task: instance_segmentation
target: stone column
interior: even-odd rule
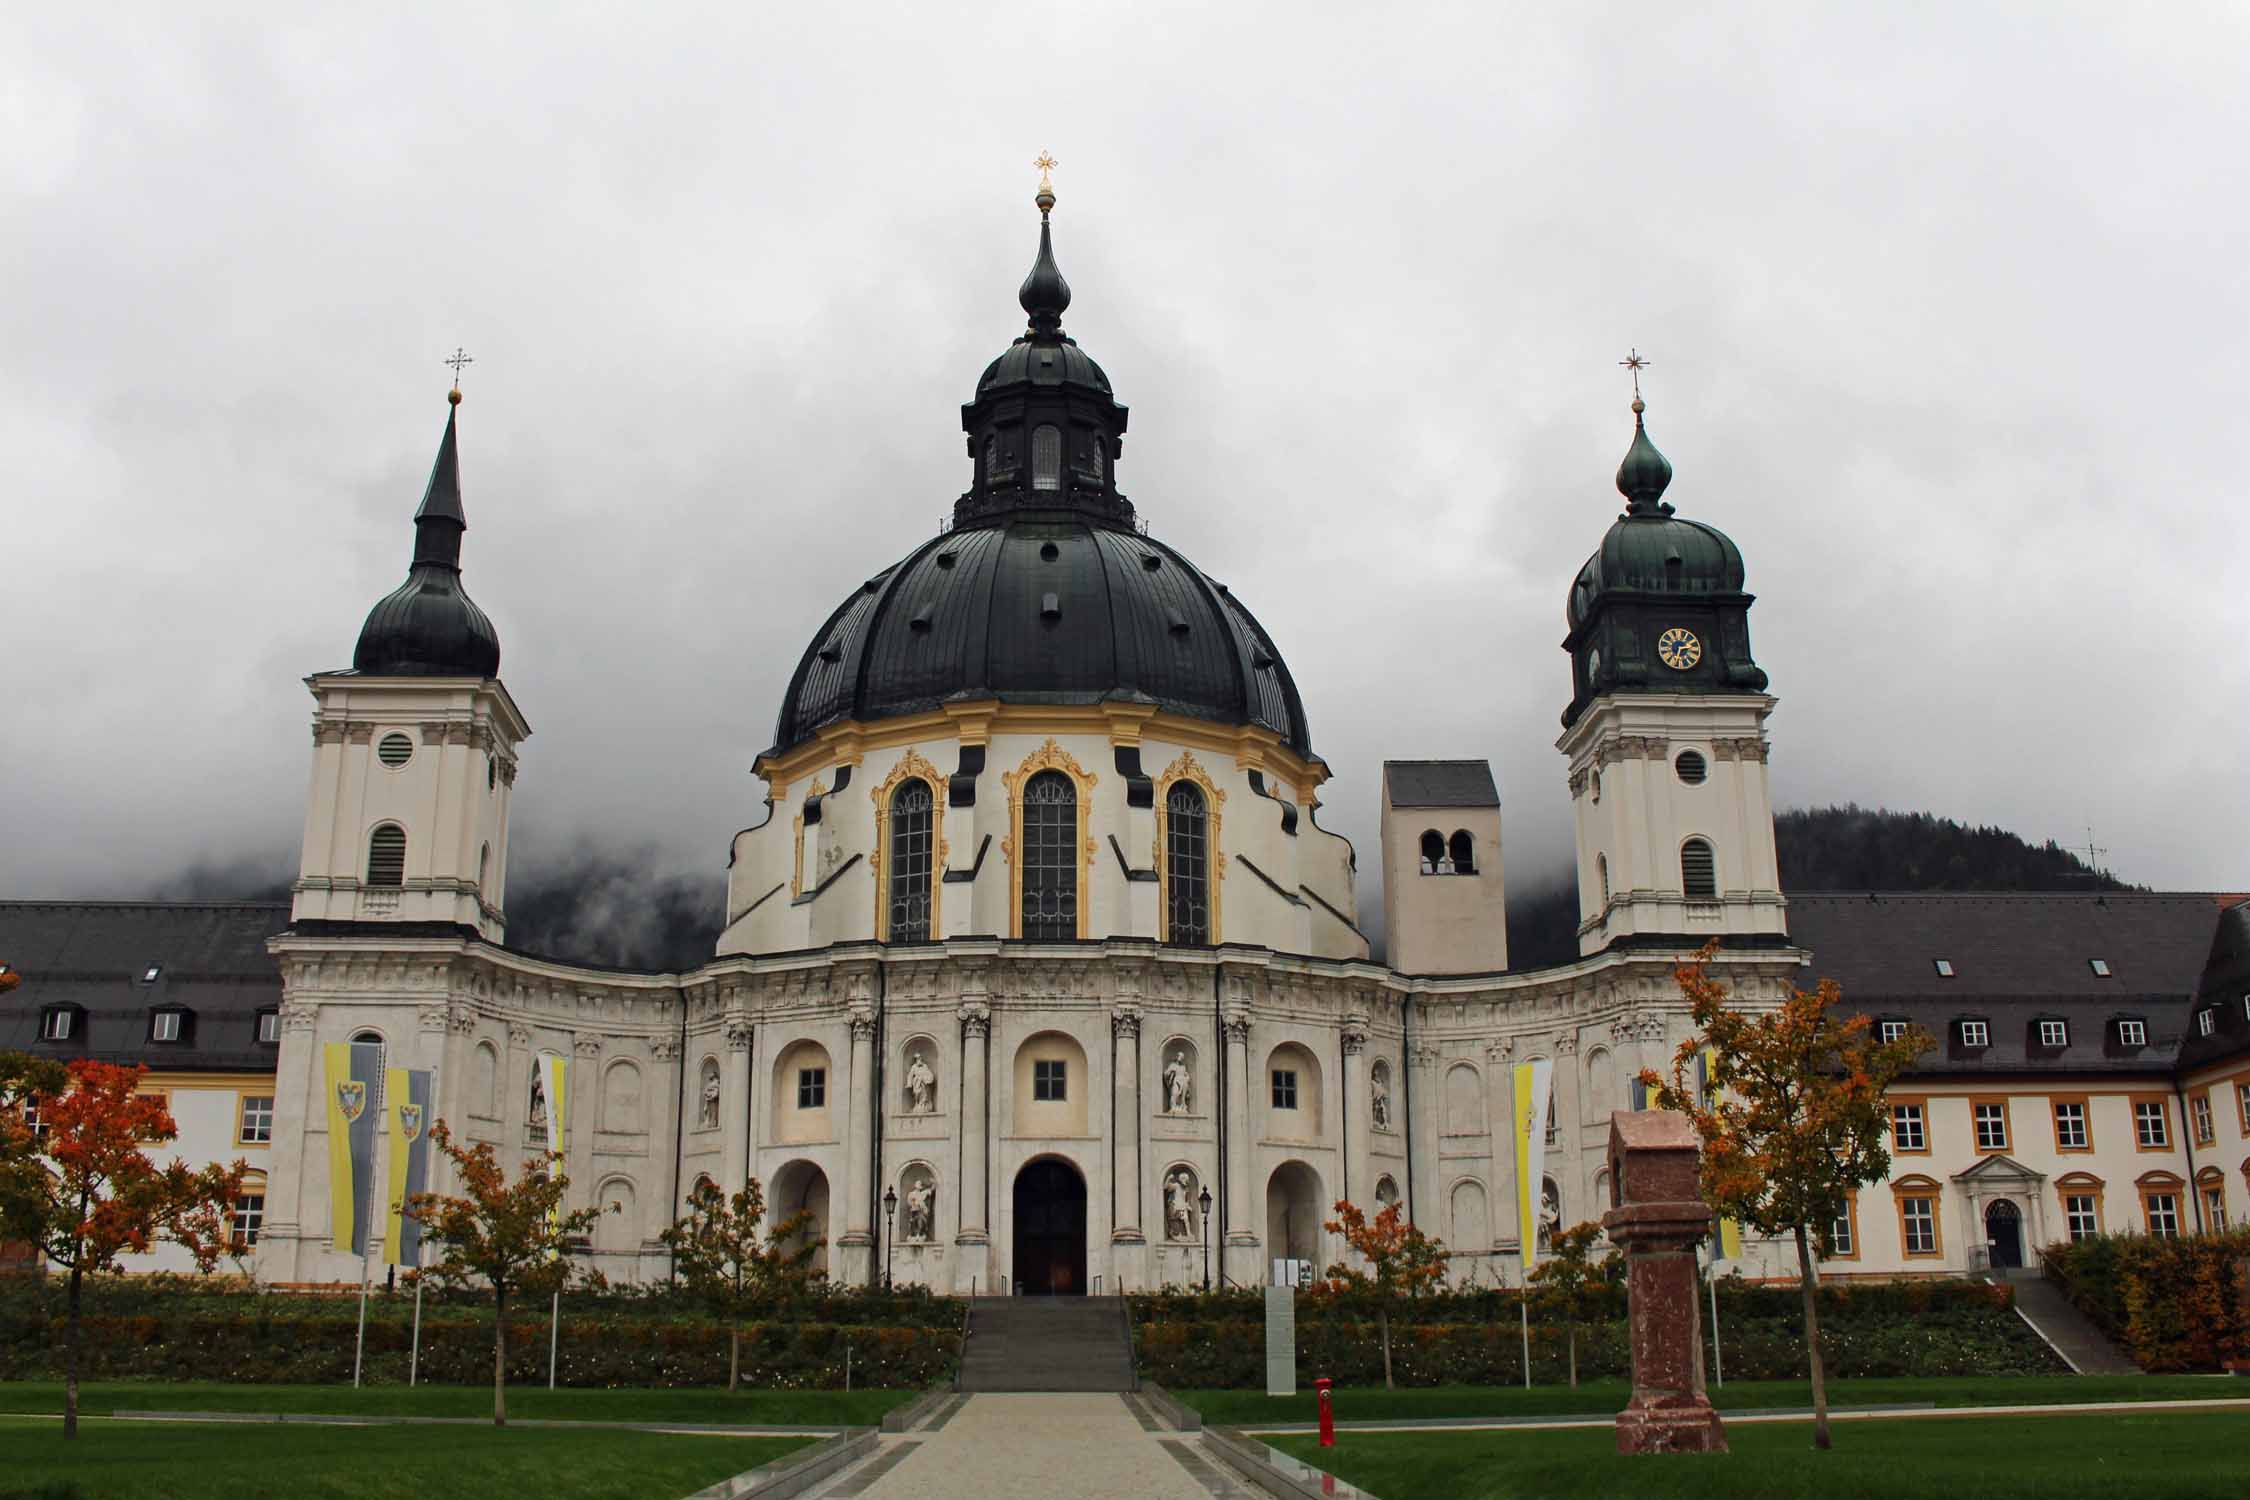
[[[507,1027],[507,1045],[502,1066],[506,1069],[501,1088],[500,1153],[501,1160],[520,1159],[526,1149],[544,1149],[544,1140],[532,1141],[528,1125],[532,1062],[531,1033],[528,1027],[512,1023]]]
[[[1343,1138],[1346,1158],[1344,1180],[1338,1183],[1336,1195],[1363,1207],[1372,1216],[1377,1211],[1373,1203],[1376,1174],[1371,1158],[1370,1065],[1365,1052],[1369,1038],[1369,1019],[1364,1013],[1346,1016],[1341,1033],[1345,1070]]]
[[[574,1187],[573,1199],[580,1206],[592,1204],[598,1187],[592,1160],[598,1119],[602,1041],[598,1036],[580,1035],[574,1038],[570,1105],[566,1116],[565,1167]]]
[[[664,1275],[670,1268],[670,1258],[657,1239],[672,1221],[676,1203],[685,1212],[683,1185],[680,1179],[681,1154],[676,1150],[656,1150],[653,1164],[661,1175],[660,1181],[653,1184],[642,1210],[642,1223],[635,1229],[643,1261],[643,1279]],[[688,1086],[684,1047],[676,1030],[653,1037],[649,1046],[654,1066],[650,1102],[654,1108],[658,1097],[652,1090],[656,1079],[669,1080],[670,1098],[655,1114],[650,1135],[652,1142],[662,1141],[664,1136],[684,1128],[695,1102],[684,1097]]]
[[[1259,1266],[1259,1217],[1253,1207],[1251,1075],[1249,1048],[1250,1021],[1246,1012],[1228,1014],[1224,1023],[1228,1091],[1226,1116],[1227,1222],[1222,1270],[1238,1284],[1254,1288],[1263,1285],[1266,1278]]]
[[[1604,1214],[1604,1229],[1627,1258],[1633,1393],[1616,1420],[1616,1445],[1620,1454],[1727,1451],[1724,1430],[1706,1395],[1701,1345],[1696,1248],[1708,1231],[1711,1215],[1698,1190],[1698,1139],[1688,1117],[1673,1111],[1616,1111],[1611,1118],[1608,1159],[1620,1206]]]
[[[1493,1242],[1496,1247],[1518,1241],[1516,1226],[1518,1204],[1514,1152],[1513,1082],[1514,1048],[1513,1038],[1495,1038],[1485,1042],[1488,1132],[1490,1144],[1492,1193],[1489,1201]],[[1503,1274],[1510,1267],[1507,1258],[1496,1254],[1492,1267]],[[1520,1258],[1514,1264],[1520,1272]]]
[[[869,1181],[871,1148],[873,1136],[874,1082],[873,1044],[875,1023],[871,1013],[855,1010],[850,1020],[849,1121],[842,1172],[846,1231],[835,1243],[845,1251],[842,1284],[864,1283],[872,1271],[872,1251],[875,1241],[871,1226]]]
[[[750,1173],[748,1116],[751,1093],[750,1061],[755,1033],[751,1022],[735,1016],[722,1025],[726,1054],[721,1076],[722,1181],[728,1194],[740,1190]]]
[[[1114,1053],[1113,1101],[1110,1126],[1113,1151],[1113,1245],[1139,1245],[1146,1242],[1141,1227],[1142,1185],[1140,1135],[1142,1123],[1140,1097],[1141,1073],[1140,1039],[1141,1017],[1138,1007],[1120,1006],[1112,1014]]]
[[[321,1074],[316,1007],[302,1000],[287,998],[287,989],[295,985],[294,965],[284,961],[285,996],[280,1009],[281,1040],[276,1061],[275,1116],[267,1190],[268,1216],[262,1231],[255,1265],[261,1282],[306,1280],[306,1255],[301,1244],[307,1199],[326,1205],[326,1136],[311,1127],[326,1125],[325,1100],[315,1096]]]
[[[1442,1054],[1437,1045],[1417,1041],[1404,1061],[1410,1070],[1411,1109],[1403,1123],[1412,1140],[1412,1221],[1435,1232],[1444,1221],[1444,1206],[1440,1201],[1438,1171],[1441,1136],[1441,1079],[1438,1067]]]
[[[959,1227],[956,1236],[955,1292],[990,1292],[987,1173],[989,1007],[980,1001],[965,1003],[959,1009],[962,1042],[960,1101],[961,1175],[957,1208]]]

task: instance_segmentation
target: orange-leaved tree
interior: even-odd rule
[[[1614,1249],[1602,1244],[1603,1226],[1596,1221],[1586,1221],[1552,1234],[1549,1251],[1536,1263],[1528,1279],[1542,1290],[1543,1299],[1562,1312],[1567,1326],[1569,1385],[1577,1387],[1576,1338],[1578,1327],[1596,1290],[1612,1279],[1612,1272],[1617,1269]]]
[[[811,1280],[810,1263],[819,1246],[805,1235],[814,1218],[809,1209],[785,1218],[760,1235],[766,1209],[762,1184],[754,1177],[730,1197],[708,1179],[699,1181],[689,1195],[688,1213],[663,1232],[661,1239],[673,1252],[675,1265],[693,1293],[726,1322],[730,1333],[729,1392],[738,1390],[741,1328],[745,1318],[760,1305],[793,1300],[804,1292]]]
[[[0,1239],[26,1241],[67,1274],[64,1437],[77,1435],[82,1289],[87,1273],[120,1269],[120,1256],[147,1252],[160,1240],[180,1245],[200,1270],[209,1271],[226,1247],[233,1208],[248,1167],[244,1161],[193,1168],[179,1159],[160,1167],[142,1147],[175,1140],[178,1129],[162,1097],[137,1091],[147,1070],[76,1059],[59,1089],[51,1078],[24,1098],[38,1120],[32,1150],[14,1149],[33,1133],[19,1114],[11,1123],[11,1148],[0,1153]]]
[[[1640,1076],[1659,1107],[1688,1115],[1701,1141],[1701,1190],[1719,1216],[1741,1220],[1769,1236],[1793,1236],[1800,1270],[1805,1336],[1815,1405],[1814,1446],[1831,1446],[1816,1302],[1815,1256],[1829,1254],[1831,1230],[1857,1187],[1883,1178],[1889,1170],[1887,1089],[1933,1043],[1928,1033],[1911,1026],[1894,1041],[1877,1041],[1868,1016],[1844,1014],[1841,987],[1826,978],[1810,993],[1793,987],[1775,1009],[1748,1010],[1732,1007],[1730,990],[1708,972],[1713,946],[1674,972],[1701,1035],[1680,1045],[1668,1080],[1647,1069]],[[1707,1076],[1697,1084],[1698,1059],[1708,1054]]]
[[[438,1259],[419,1273],[437,1284],[467,1286],[482,1280],[495,1298],[494,1371],[494,1425],[505,1425],[506,1323],[511,1295],[543,1295],[560,1289],[568,1278],[571,1258],[580,1239],[607,1210],[597,1206],[573,1210],[562,1209],[570,1180],[554,1169],[560,1156],[546,1152],[526,1160],[517,1179],[509,1181],[490,1142],[465,1147],[456,1141],[442,1119],[433,1124],[429,1137],[453,1166],[461,1194],[422,1193],[408,1199],[403,1210],[419,1222],[425,1242],[437,1249]]]
[[[1404,1218],[1399,1203],[1387,1204],[1372,1221],[1348,1199],[1340,1199],[1333,1206],[1339,1218],[1324,1222],[1326,1231],[1343,1235],[1348,1247],[1366,1262],[1365,1270],[1342,1261],[1327,1268],[1327,1290],[1337,1293],[1358,1293],[1373,1298],[1378,1312],[1387,1389],[1394,1389],[1390,1316],[1393,1307],[1401,1298],[1412,1298],[1443,1282],[1447,1258],[1442,1242],[1428,1236]]]

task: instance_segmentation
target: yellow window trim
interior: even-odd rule
[[[1912,1260],[1942,1259],[1944,1255],[1943,1230],[1942,1189],[1934,1180],[1917,1175],[1891,1183],[1902,1258]],[[1929,1202],[1933,1249],[1926,1251],[1916,1251],[1909,1248],[1906,1202],[1909,1198],[1925,1199]]]
[[[1974,1152],[1979,1156],[1990,1156],[2004,1154],[2013,1147],[2014,1139],[2008,1095],[1970,1095],[1968,1101],[1971,1113],[1971,1142]],[[1988,1147],[1983,1144],[1976,1129],[1976,1110],[1982,1105],[1997,1105],[2001,1111],[2002,1144],[1996,1147]]]
[[[1169,942],[1169,898],[1168,793],[1172,786],[1184,780],[1200,787],[1206,800],[1207,836],[1207,880],[1210,904],[1210,943],[1222,942],[1220,896],[1227,858],[1220,842],[1222,815],[1226,795],[1197,760],[1192,750],[1186,749],[1157,777],[1154,793],[1155,835],[1152,863],[1158,872],[1158,941]]]
[[[869,790],[876,817],[875,856],[870,868],[876,884],[876,939],[889,942],[890,903],[888,897],[888,872],[891,856],[891,798],[909,780],[921,780],[930,788],[933,846],[929,896],[931,941],[942,941],[944,931],[940,921],[940,901],[950,852],[944,833],[945,791],[948,782],[939,769],[913,748],[909,746],[883,782]]]
[[[1032,777],[1046,770],[1060,771],[1071,779],[1075,787],[1076,839],[1080,851],[1076,906],[1076,936],[1082,939],[1090,935],[1091,871],[1095,843],[1088,833],[1092,791],[1100,778],[1085,769],[1051,736],[1014,770],[1001,774],[1008,801],[1008,836],[1003,840],[1002,855],[1010,873],[1010,902],[1009,929],[1011,938],[1022,939],[1022,867],[1015,854],[1022,844],[1023,789]]]
[[[2093,1114],[2090,1096],[2083,1094],[2057,1094],[2049,1096],[2049,1116],[2054,1150],[2060,1155],[2090,1155],[2094,1153],[2093,1130]],[[2060,1132],[2059,1106],[2073,1104],[2080,1106],[2085,1144],[2081,1146],[2067,1146],[2062,1143]]]

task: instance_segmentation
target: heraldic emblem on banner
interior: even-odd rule
[[[406,1142],[413,1142],[420,1136],[423,1122],[423,1111],[421,1106],[414,1104],[402,1104],[398,1109],[400,1130]]]
[[[335,1085],[338,1105],[347,1122],[356,1122],[364,1111],[366,1103],[366,1083],[360,1080],[340,1081]]]

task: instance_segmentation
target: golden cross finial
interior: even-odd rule
[[[457,346],[455,354],[440,362],[452,368],[454,376],[454,388],[458,390],[461,370],[466,364],[475,362],[472,356],[467,356],[461,347]]]
[[[1060,163],[1044,150],[1032,164],[1042,172],[1039,187],[1042,192],[1052,192],[1049,172]]]
[[[1641,370],[1649,366],[1652,362],[1638,354],[1636,347],[1630,351],[1627,359],[1618,362],[1632,373],[1634,400],[1638,404],[1642,398],[1638,382],[1638,375]]]

